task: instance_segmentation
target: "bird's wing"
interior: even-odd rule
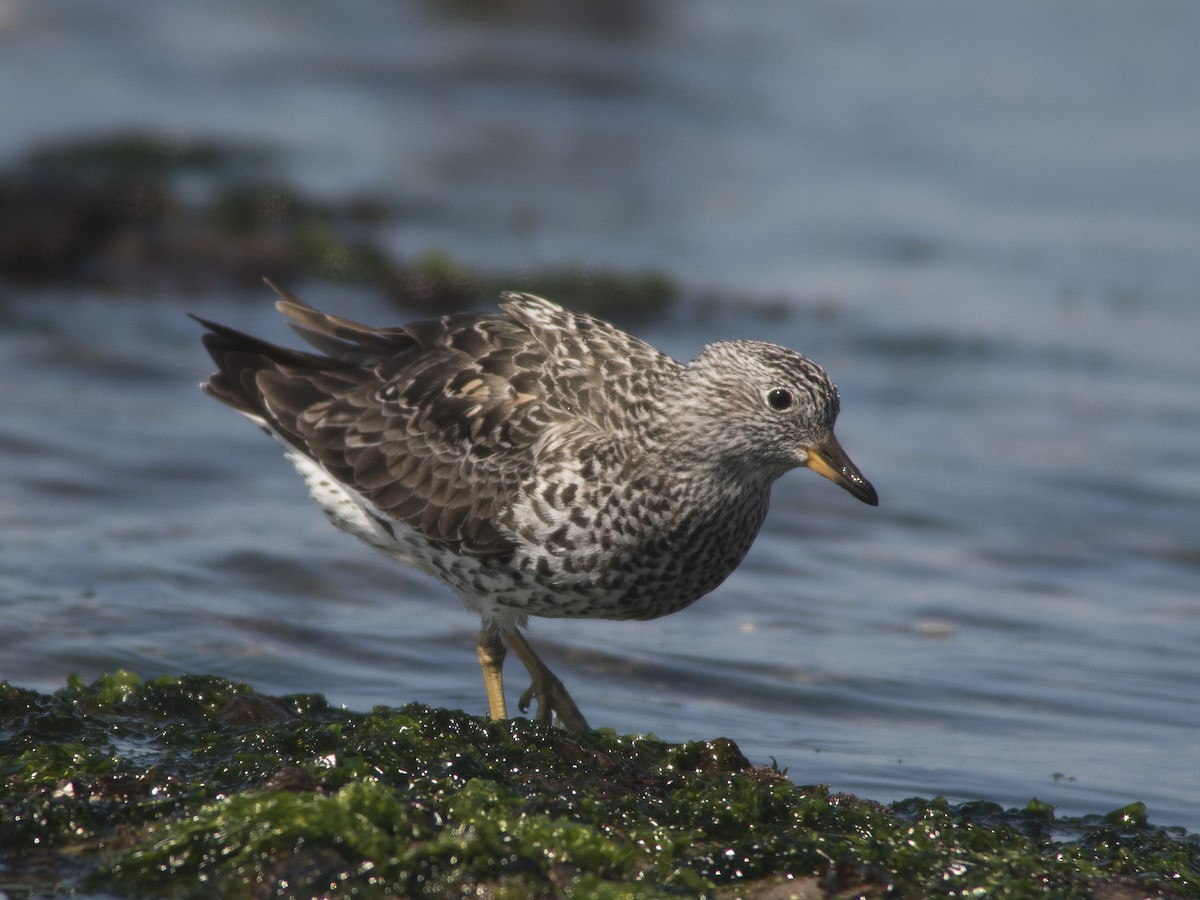
[[[526,296],[506,296],[505,312],[448,316],[388,329],[372,328],[319,312],[288,294],[278,305],[295,329],[329,357],[283,349],[211,323],[206,342],[221,371],[209,384],[210,394],[262,418],[267,426],[385,514],[420,532],[429,541],[454,544],[476,554],[510,552],[514,544],[508,519],[521,491],[535,475],[539,450],[549,445],[547,435],[570,433],[575,440],[593,430],[598,439],[612,440],[606,392],[626,384],[643,393],[649,388],[636,375],[642,355],[658,351],[600,321],[567,313],[553,304]]]

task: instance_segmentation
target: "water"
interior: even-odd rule
[[[821,360],[842,388],[841,442],[880,491],[882,507],[871,510],[805,471],[781,480],[766,528],[743,567],[718,591],[684,613],[651,623],[535,622],[531,637],[594,724],[676,740],[729,735],[757,762],[774,758],[796,778],[885,800],[919,794],[1023,804],[1034,795],[1073,815],[1145,800],[1153,821],[1200,829],[1197,668],[1200,645],[1200,234],[1198,6],[1184,2],[1025,5],[625,3],[615,25],[587,28],[567,14],[474,20],[415,3],[285,3],[185,5],[44,0],[0,5],[0,156],[13,159],[34,141],[142,124],[168,134],[266,138],[285,146],[291,175],[312,191],[381,193],[412,210],[386,236],[404,258],[438,247],[476,266],[522,271],[553,263],[664,269],[690,286],[685,302],[638,333],[680,357],[719,337],[770,337]],[[50,691],[68,674],[216,672],[273,692],[319,691],[354,708],[413,700],[484,711],[473,647],[474,622],[443,589],[330,529],[270,440],[195,389],[209,367],[184,309],[286,341],[268,298],[118,298],[5,287],[0,308],[0,678]],[[294,285],[316,303],[366,321],[396,320],[370,291]],[[714,291],[744,302],[711,304]]]

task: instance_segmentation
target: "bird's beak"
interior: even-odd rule
[[[808,447],[807,467],[837,484],[861,501],[873,506],[878,506],[878,496],[876,490],[863,476],[846,454],[831,431],[828,436],[818,444]]]

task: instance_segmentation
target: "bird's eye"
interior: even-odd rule
[[[792,406],[794,399],[791,391],[783,388],[776,388],[769,391],[766,398],[769,406],[773,409],[779,411],[785,410]]]

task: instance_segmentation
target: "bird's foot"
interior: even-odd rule
[[[530,685],[519,698],[519,708],[522,713],[527,712],[532,701],[536,699],[537,705],[536,720],[549,724],[556,712],[561,724],[570,731],[581,732],[590,730],[588,723],[560,680],[547,670],[542,678],[535,677]]]
[[[551,723],[555,714],[562,725],[570,731],[581,732],[592,730],[562,683],[536,654],[520,632],[515,630],[505,635],[505,639],[516,653],[531,676],[531,686],[519,697],[519,709],[525,713],[535,698],[538,704],[536,719],[547,724]]]

